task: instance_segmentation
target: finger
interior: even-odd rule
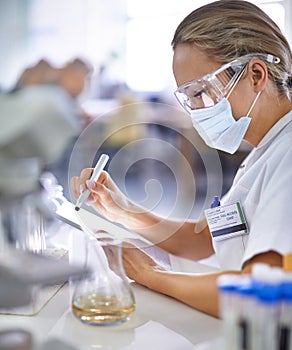
[[[122,255],[124,261],[130,262],[134,261],[137,262],[142,259],[148,256],[138,248],[135,246],[130,244],[126,246],[127,247],[123,246]]]
[[[138,249],[138,247],[132,243],[131,243],[127,241],[123,241],[122,244],[122,250],[123,252],[127,250],[128,249]]]
[[[116,252],[112,246],[103,246],[103,249],[108,260],[110,262],[112,261],[113,257],[115,257]]]
[[[96,186],[97,186],[95,181],[91,180],[86,180],[86,186],[90,191],[90,193],[86,201],[86,203],[90,205],[96,202],[96,198],[98,194],[98,192],[96,190]]]
[[[88,197],[85,202],[87,205],[91,205],[96,204],[96,196],[95,198],[94,194],[91,193]]]
[[[79,185],[79,178],[76,176],[75,176],[70,179],[70,186],[72,190],[74,196],[76,199],[79,195],[79,189],[78,191]]]
[[[86,187],[91,190],[94,189],[95,189],[97,183],[102,184],[107,187],[107,186],[109,175],[108,173],[104,171],[100,174],[99,178],[95,181],[91,180],[91,177],[93,172],[93,168],[85,168],[87,169],[83,169],[80,175],[80,186],[84,185],[83,186],[84,188],[80,191],[83,192],[86,188]]]
[[[97,181],[98,183],[103,184],[107,186],[109,178],[109,174],[105,171],[102,171]]]
[[[87,187],[86,182],[91,177],[93,170],[93,168],[86,168],[82,170],[78,181],[78,184],[76,184],[76,192],[80,193],[79,194],[79,196],[85,191]]]
[[[105,171],[103,171],[100,176],[97,182],[98,183],[102,185],[103,185],[109,189],[113,191],[117,191],[118,188],[114,181],[112,179],[109,173]]]
[[[82,170],[79,179],[80,177],[80,183],[84,183],[85,185],[85,181],[89,179],[90,179],[91,176],[93,172],[93,168],[86,168]]]
[[[87,180],[86,183],[87,188],[88,188],[93,196],[96,196],[100,198],[103,197],[103,198],[108,195],[109,191],[107,187],[101,184],[97,183],[92,180]]]
[[[91,205],[95,204],[95,206],[96,204],[100,210],[102,206],[107,212],[107,205],[112,202],[111,192],[110,192],[108,188],[103,185],[102,185],[91,180],[87,180],[86,183],[87,188],[90,190],[90,194],[86,200],[86,204]],[[102,204],[104,203],[105,205]]]

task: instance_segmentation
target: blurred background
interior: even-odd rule
[[[63,187],[66,198],[71,197],[67,179],[79,173],[81,169],[92,165],[101,153],[106,152],[112,157],[108,169],[120,187],[131,197],[144,205],[165,215],[196,217],[200,216],[204,208],[209,206],[213,195],[223,195],[228,189],[238,166],[251,149],[245,143],[233,157],[222,152],[215,152],[204,145],[194,130],[188,117],[177,104],[174,97],[175,84],[171,68],[172,58],[171,42],[175,29],[182,19],[193,10],[209,2],[204,0],[0,0],[0,95],[17,94],[25,87],[56,84],[67,92],[74,102],[74,113],[76,132],[59,158],[49,163],[46,170],[53,172]],[[292,0],[251,0],[273,18],[292,43]]]

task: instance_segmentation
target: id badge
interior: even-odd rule
[[[204,210],[208,225],[213,238],[218,241],[220,240],[224,240],[229,238],[248,234],[248,229],[246,221],[240,202],[237,202],[232,204],[224,205],[209,209]]]

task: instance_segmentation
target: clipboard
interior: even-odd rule
[[[125,241],[130,243],[139,241],[142,242],[148,246],[152,246],[154,244],[152,242],[134,232],[127,229],[123,226],[112,222],[106,219],[98,213],[93,213],[83,208],[78,211],[75,210],[75,205],[69,201],[62,204],[57,210],[55,214],[58,219],[75,228],[84,231],[88,233],[94,237],[94,233],[98,231],[105,231],[115,238],[121,241]]]

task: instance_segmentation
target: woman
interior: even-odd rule
[[[241,0],[222,0],[204,6],[194,11],[184,19],[175,32],[172,44],[174,50],[173,69],[178,88],[175,94],[182,105],[190,115],[194,126],[207,144],[215,148],[234,154],[243,138],[255,147],[240,168],[228,193],[221,201],[221,207],[216,207],[229,215],[244,213],[246,220],[238,221],[233,230],[218,230],[212,219],[213,211],[207,213],[209,227],[204,220],[200,222],[167,220],[138,206],[122,194],[105,171],[97,182],[87,181],[93,169],[84,169],[80,176],[72,178],[72,188],[76,197],[85,186],[91,190],[90,204],[109,219],[117,222],[155,242],[157,246],[175,255],[195,260],[205,258],[215,253],[223,272],[204,275],[185,274],[166,271],[155,263],[149,256],[137,249],[124,249],[124,266],[129,277],[141,284],[177,299],[201,311],[218,317],[218,293],[216,282],[219,275],[230,273],[249,273],[253,264],[259,262],[266,263],[272,266],[282,266],[282,256],[292,250],[292,218],[290,206],[292,195],[292,154],[291,53],[288,42],[274,22],[255,5]],[[234,210],[234,203],[240,203]],[[168,232],[174,232],[170,237]]]

